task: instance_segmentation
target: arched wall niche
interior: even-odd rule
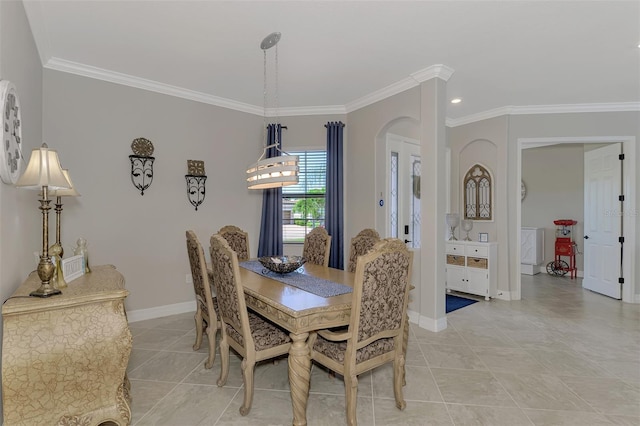
[[[376,196],[378,200],[382,199],[386,201],[386,181],[387,177],[386,150],[386,142],[388,134],[392,134],[416,140],[420,140],[420,121],[414,117],[404,116],[391,120],[382,126],[376,137],[375,146],[375,161],[376,165],[375,180]],[[382,235],[384,235],[386,226],[385,222],[386,218],[386,211],[384,207],[380,207],[378,203],[375,216],[376,230]],[[354,233],[359,231],[353,228]]]
[[[489,139],[474,139],[461,146],[458,153],[452,152],[451,189],[451,211],[459,213],[461,218],[464,218],[464,207],[465,203],[464,192],[464,177],[471,167],[478,164],[485,168],[491,176],[491,201],[492,219],[488,220],[474,221],[474,226],[470,236],[472,239],[477,241],[478,232],[485,232],[489,233],[489,241],[497,241],[497,231],[496,224],[499,223],[499,216],[497,206],[500,202],[498,195],[499,193],[498,188],[501,177],[498,161],[498,145]]]

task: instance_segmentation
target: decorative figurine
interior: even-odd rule
[[[91,271],[89,264],[89,258],[88,254],[87,243],[85,239],[81,237],[77,240],[77,246],[74,250],[74,254],[77,255],[82,255],[84,261],[85,273],[90,273]]]

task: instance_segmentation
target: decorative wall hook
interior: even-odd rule
[[[141,195],[144,195],[144,191],[151,185],[153,178],[153,163],[155,159],[152,155],[154,151],[153,144],[148,139],[142,138],[137,138],[132,142],[131,147],[134,154],[129,156],[131,163],[131,179],[134,186],[141,191]]]
[[[185,175],[187,186],[187,193],[190,203],[194,206],[196,211],[198,210],[198,206],[200,206],[204,200],[205,196],[205,184],[207,177],[205,174],[204,161],[192,160],[187,160],[188,168],[188,174]]]

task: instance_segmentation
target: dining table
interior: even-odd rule
[[[271,271],[257,272],[243,267],[241,262],[239,270],[247,307],[290,332],[292,342],[288,359],[288,366],[290,389],[293,408],[293,426],[307,425],[306,413],[310,382],[311,370],[310,350],[308,346],[309,333],[316,330],[349,325],[352,299],[352,292],[328,297],[324,297],[279,281],[277,275]],[[343,270],[306,263],[296,272],[340,285],[353,287],[355,274]]]

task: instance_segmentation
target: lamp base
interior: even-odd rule
[[[30,293],[30,296],[44,298],[60,294],[62,294],[61,290],[55,288],[50,284],[55,271],[55,267],[52,262],[47,251],[45,254],[40,257],[40,263],[38,264],[37,271],[39,277],[41,281],[40,287],[36,290]]]
[[[60,294],[62,294],[63,293],[59,290],[51,287],[47,288],[47,286],[41,285],[41,287],[34,291],[29,294],[29,296],[44,298]]]

